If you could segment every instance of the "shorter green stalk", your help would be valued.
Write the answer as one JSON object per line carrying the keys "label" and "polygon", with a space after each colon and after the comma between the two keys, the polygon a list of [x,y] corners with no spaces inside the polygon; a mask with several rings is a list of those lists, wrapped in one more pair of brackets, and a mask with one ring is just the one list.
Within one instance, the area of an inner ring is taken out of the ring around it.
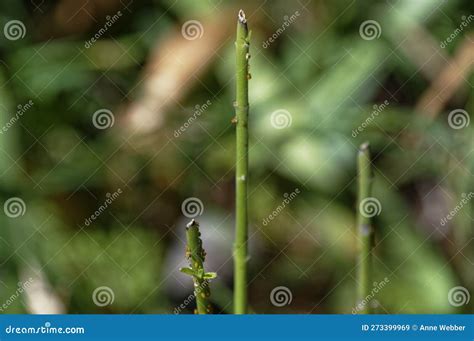
{"label": "shorter green stalk", "polygon": [[201,235],[199,229],[199,224],[194,219],[186,225],[186,237],[187,241],[186,256],[189,262],[190,266],[189,268],[181,268],[180,271],[192,277],[194,284],[194,294],[196,298],[196,307],[195,314],[207,314],[212,313],[212,306],[210,303],[211,290],[210,292],[209,281],[211,279],[216,278],[216,273],[210,272],[206,273],[204,269],[204,263],[206,254],[202,245]]}
{"label": "shorter green stalk", "polygon": [[371,191],[372,175],[369,144],[365,143],[361,145],[358,155],[358,202],[357,207],[358,211],[358,230],[359,248],[358,271],[357,306],[359,307],[358,312],[362,314],[368,314],[372,313],[371,302],[365,302],[366,297],[370,295],[371,291],[372,275],[372,251],[374,244],[374,230],[371,221],[371,216],[364,213],[364,200],[371,197]]}

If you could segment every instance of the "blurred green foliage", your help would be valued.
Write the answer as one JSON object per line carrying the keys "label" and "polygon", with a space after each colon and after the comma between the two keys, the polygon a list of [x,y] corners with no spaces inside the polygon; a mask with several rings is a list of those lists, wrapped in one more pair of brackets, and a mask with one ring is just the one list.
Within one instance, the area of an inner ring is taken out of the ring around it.
{"label": "blurred green foliage", "polygon": [[[20,19],[27,29],[24,39],[12,40],[0,37],[0,106],[2,127],[14,116],[18,106],[32,100],[35,104],[0,137],[0,180],[2,201],[19,196],[26,204],[26,213],[18,219],[0,215],[0,303],[16,292],[22,271],[40,271],[69,313],[172,313],[192,291],[192,283],[177,271],[184,263],[184,219],[180,204],[188,197],[198,197],[205,207],[199,219],[210,264],[205,268],[220,274],[212,284],[217,311],[228,312],[231,305],[231,247],[233,232],[234,130],[232,125],[234,92],[233,31],[237,5],[245,9],[252,32],[251,84],[250,198],[251,244],[250,303],[256,313],[350,313],[354,307],[356,270],[355,197],[355,155],[359,144],[369,139],[373,147],[375,173],[374,196],[380,200],[383,212],[377,217],[376,280],[389,279],[389,284],[376,296],[380,313],[439,313],[472,312],[473,302],[458,308],[449,304],[448,293],[453,286],[464,286],[474,295],[473,202],[469,202],[444,228],[438,223],[474,188],[473,123],[457,131],[448,125],[448,112],[458,108],[474,113],[474,75],[468,71],[459,87],[433,121],[418,113],[416,105],[434,81],[421,68],[435,69],[435,58],[447,63],[472,32],[472,22],[444,50],[426,51],[420,66],[401,42],[416,34],[421,43],[438,45],[453,33],[465,17],[474,13],[474,4],[469,1],[271,1],[99,1],[60,1],[0,3],[0,24]],[[151,83],[150,87],[171,100],[162,110],[152,106],[147,108],[161,124],[151,132],[137,134],[126,120],[134,104],[147,95],[147,84],[164,72],[155,56],[179,47],[187,50],[185,59],[165,66],[169,78]],[[275,307],[268,298],[272,289],[280,284],[290,289],[294,300],[286,307]],[[197,19],[203,26],[203,38],[188,42],[180,33],[184,22]],[[125,192],[88,227],[83,222],[119,187]],[[96,129],[92,114],[103,108],[113,111],[115,123],[107,130]],[[91,299],[95,289],[104,285],[114,290],[114,303],[101,308]],[[363,40],[358,29],[365,20],[376,20],[382,29],[379,39]],[[83,46],[119,9],[124,14],[90,49]],[[261,222],[297,187],[302,192],[266,227]],[[271,113],[283,109],[291,115],[291,125],[281,130],[271,125]],[[296,10],[301,14],[267,49],[261,46]],[[213,103],[178,138],[173,135],[207,99]],[[390,104],[354,138],[352,134],[385,99]],[[23,296],[3,311],[11,313],[30,311]],[[217,36],[219,30],[230,33],[213,45],[206,38]],[[199,66],[186,66],[199,59]]]}

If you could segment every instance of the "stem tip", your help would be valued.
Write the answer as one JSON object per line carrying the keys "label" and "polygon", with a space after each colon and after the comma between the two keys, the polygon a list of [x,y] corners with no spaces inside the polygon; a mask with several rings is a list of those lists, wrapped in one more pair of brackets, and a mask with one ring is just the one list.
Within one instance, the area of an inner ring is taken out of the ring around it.
{"label": "stem tip", "polygon": [[246,17],[244,12],[241,8],[238,13],[238,19],[240,23],[245,24],[246,22]]}
{"label": "stem tip", "polygon": [[360,145],[360,152],[364,152],[368,150],[370,145],[369,142],[364,142],[364,143]]}
{"label": "stem tip", "polygon": [[195,219],[193,219],[185,226],[188,228],[190,228],[194,226],[198,226],[199,228],[199,224],[196,220],[195,222]]}

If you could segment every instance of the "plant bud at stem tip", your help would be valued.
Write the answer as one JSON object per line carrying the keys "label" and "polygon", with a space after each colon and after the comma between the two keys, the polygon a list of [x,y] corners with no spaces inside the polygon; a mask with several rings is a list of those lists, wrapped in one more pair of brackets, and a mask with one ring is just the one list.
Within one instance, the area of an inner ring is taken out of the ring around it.
{"label": "plant bud at stem tip", "polygon": [[194,226],[199,226],[199,224],[194,220],[196,219],[192,219],[186,226],[188,228],[190,228]]}
{"label": "plant bud at stem tip", "polygon": [[244,11],[241,9],[240,8],[238,15],[238,19],[240,23],[244,24],[246,23],[246,19]]}
{"label": "plant bud at stem tip", "polygon": [[369,142],[364,142],[360,147],[360,152],[364,152],[368,150],[369,148]]}

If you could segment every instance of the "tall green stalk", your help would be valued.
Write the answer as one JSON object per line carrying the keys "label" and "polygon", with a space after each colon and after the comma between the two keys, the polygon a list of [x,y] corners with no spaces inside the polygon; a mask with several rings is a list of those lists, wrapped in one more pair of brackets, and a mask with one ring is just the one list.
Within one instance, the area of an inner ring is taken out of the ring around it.
{"label": "tall green stalk", "polygon": [[359,239],[358,282],[357,298],[358,312],[364,314],[368,314],[372,313],[371,302],[365,302],[365,298],[371,294],[371,286],[373,282],[372,277],[372,251],[374,244],[374,230],[371,221],[371,214],[364,213],[365,209],[364,204],[368,202],[363,200],[371,196],[372,173],[371,166],[369,143],[365,143],[360,146],[358,157],[358,203],[357,207],[358,211],[358,235]]}
{"label": "tall green stalk", "polygon": [[207,314],[212,313],[212,306],[209,301],[211,294],[209,284],[209,280],[215,278],[216,274],[211,272],[205,273],[204,264],[206,254],[202,245],[201,235],[199,229],[199,224],[193,219],[186,227],[186,237],[187,241],[186,258],[189,260],[190,268],[181,268],[180,271],[191,276],[193,278],[194,286],[194,293],[196,300],[196,307],[195,314]]}
{"label": "tall green stalk", "polygon": [[247,311],[247,270],[248,248],[247,242],[248,236],[247,190],[248,174],[248,119],[249,107],[248,98],[249,62],[250,57],[249,50],[249,34],[246,17],[244,12],[241,9],[238,14],[237,29],[235,45],[236,47],[236,98],[235,107],[236,115],[235,119],[236,127],[236,222],[234,252],[234,314],[245,314]]}

